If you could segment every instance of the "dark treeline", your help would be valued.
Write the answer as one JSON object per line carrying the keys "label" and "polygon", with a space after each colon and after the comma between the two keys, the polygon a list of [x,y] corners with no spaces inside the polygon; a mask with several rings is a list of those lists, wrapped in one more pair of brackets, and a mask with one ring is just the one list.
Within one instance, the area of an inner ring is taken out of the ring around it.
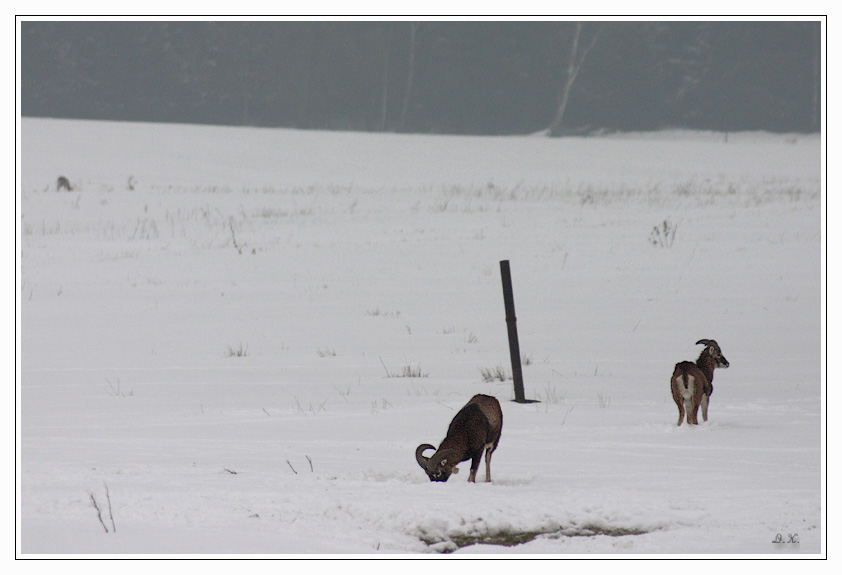
{"label": "dark treeline", "polygon": [[671,128],[817,132],[820,118],[820,26],[818,22],[124,22],[66,22],[24,21],[21,25],[21,109],[24,116],[354,130],[474,134],[519,134],[551,129],[552,135],[606,130],[648,130]]}

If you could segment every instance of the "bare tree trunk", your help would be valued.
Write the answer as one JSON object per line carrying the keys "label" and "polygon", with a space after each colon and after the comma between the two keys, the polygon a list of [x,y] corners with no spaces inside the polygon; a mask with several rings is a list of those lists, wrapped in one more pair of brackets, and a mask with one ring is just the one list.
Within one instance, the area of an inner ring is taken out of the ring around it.
{"label": "bare tree trunk", "polygon": [[408,69],[407,80],[399,126],[399,131],[404,131],[407,113],[411,96],[414,72],[416,45],[416,32],[419,24],[415,22],[410,22],[410,39]]}
{"label": "bare tree trunk", "polygon": [[566,111],[571,91],[582,65],[588,53],[593,47],[602,29],[598,30],[591,39],[590,43],[580,52],[579,44],[582,30],[582,22],[577,22],[571,46],[569,59],[567,69],[565,75],[565,81],[561,93],[559,106],[553,119],[549,127],[549,133],[550,137],[557,137],[561,135],[561,125]]}

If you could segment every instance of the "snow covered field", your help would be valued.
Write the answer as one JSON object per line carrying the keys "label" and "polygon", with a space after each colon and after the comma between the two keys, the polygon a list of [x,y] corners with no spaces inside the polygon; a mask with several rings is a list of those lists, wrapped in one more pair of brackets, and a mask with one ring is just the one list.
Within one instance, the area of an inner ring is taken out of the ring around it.
{"label": "snow covered field", "polygon": [[[820,141],[817,136],[675,133],[556,139],[410,136],[23,119],[20,194],[20,361],[18,365],[18,554],[819,554],[824,552]],[[454,413],[476,392],[499,397],[505,415],[502,438],[493,460],[492,483],[467,484],[468,462],[446,483],[431,483],[413,458],[417,444],[440,442]],[[699,338],[717,339],[732,367],[716,373],[708,423],[679,427],[668,381],[676,361],[697,359]],[[510,371],[498,262],[510,259],[527,396],[540,403],[514,404],[511,381],[485,380],[488,372]],[[57,176],[68,176],[75,189],[56,192]]]}

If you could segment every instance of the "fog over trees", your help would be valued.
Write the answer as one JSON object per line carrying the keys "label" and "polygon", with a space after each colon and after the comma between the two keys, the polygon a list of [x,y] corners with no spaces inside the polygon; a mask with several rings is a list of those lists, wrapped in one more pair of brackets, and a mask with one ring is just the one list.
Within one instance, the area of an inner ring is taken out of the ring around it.
{"label": "fog over trees", "polygon": [[816,21],[702,22],[576,22],[432,21],[206,22],[22,21],[21,26],[21,108],[23,116],[348,130],[470,134],[521,134],[545,131],[550,135],[583,134],[603,130],[652,130],[669,128],[814,132],[820,130],[821,90],[820,22]]}

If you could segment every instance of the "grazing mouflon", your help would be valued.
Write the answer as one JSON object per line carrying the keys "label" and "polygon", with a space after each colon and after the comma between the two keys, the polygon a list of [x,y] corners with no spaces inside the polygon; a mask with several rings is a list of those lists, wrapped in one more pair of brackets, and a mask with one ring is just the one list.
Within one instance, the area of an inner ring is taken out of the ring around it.
{"label": "grazing mouflon", "polygon": [[456,464],[471,459],[471,470],[467,481],[474,482],[484,450],[486,466],[486,481],[491,482],[490,463],[491,457],[499,442],[502,428],[502,413],[498,399],[487,395],[477,394],[455,415],[448,429],[447,435],[433,455],[429,458],[423,455],[424,451],[436,448],[432,445],[426,444],[419,445],[415,453],[417,462],[427,474],[431,481],[446,482],[451,474],[458,472]]}

